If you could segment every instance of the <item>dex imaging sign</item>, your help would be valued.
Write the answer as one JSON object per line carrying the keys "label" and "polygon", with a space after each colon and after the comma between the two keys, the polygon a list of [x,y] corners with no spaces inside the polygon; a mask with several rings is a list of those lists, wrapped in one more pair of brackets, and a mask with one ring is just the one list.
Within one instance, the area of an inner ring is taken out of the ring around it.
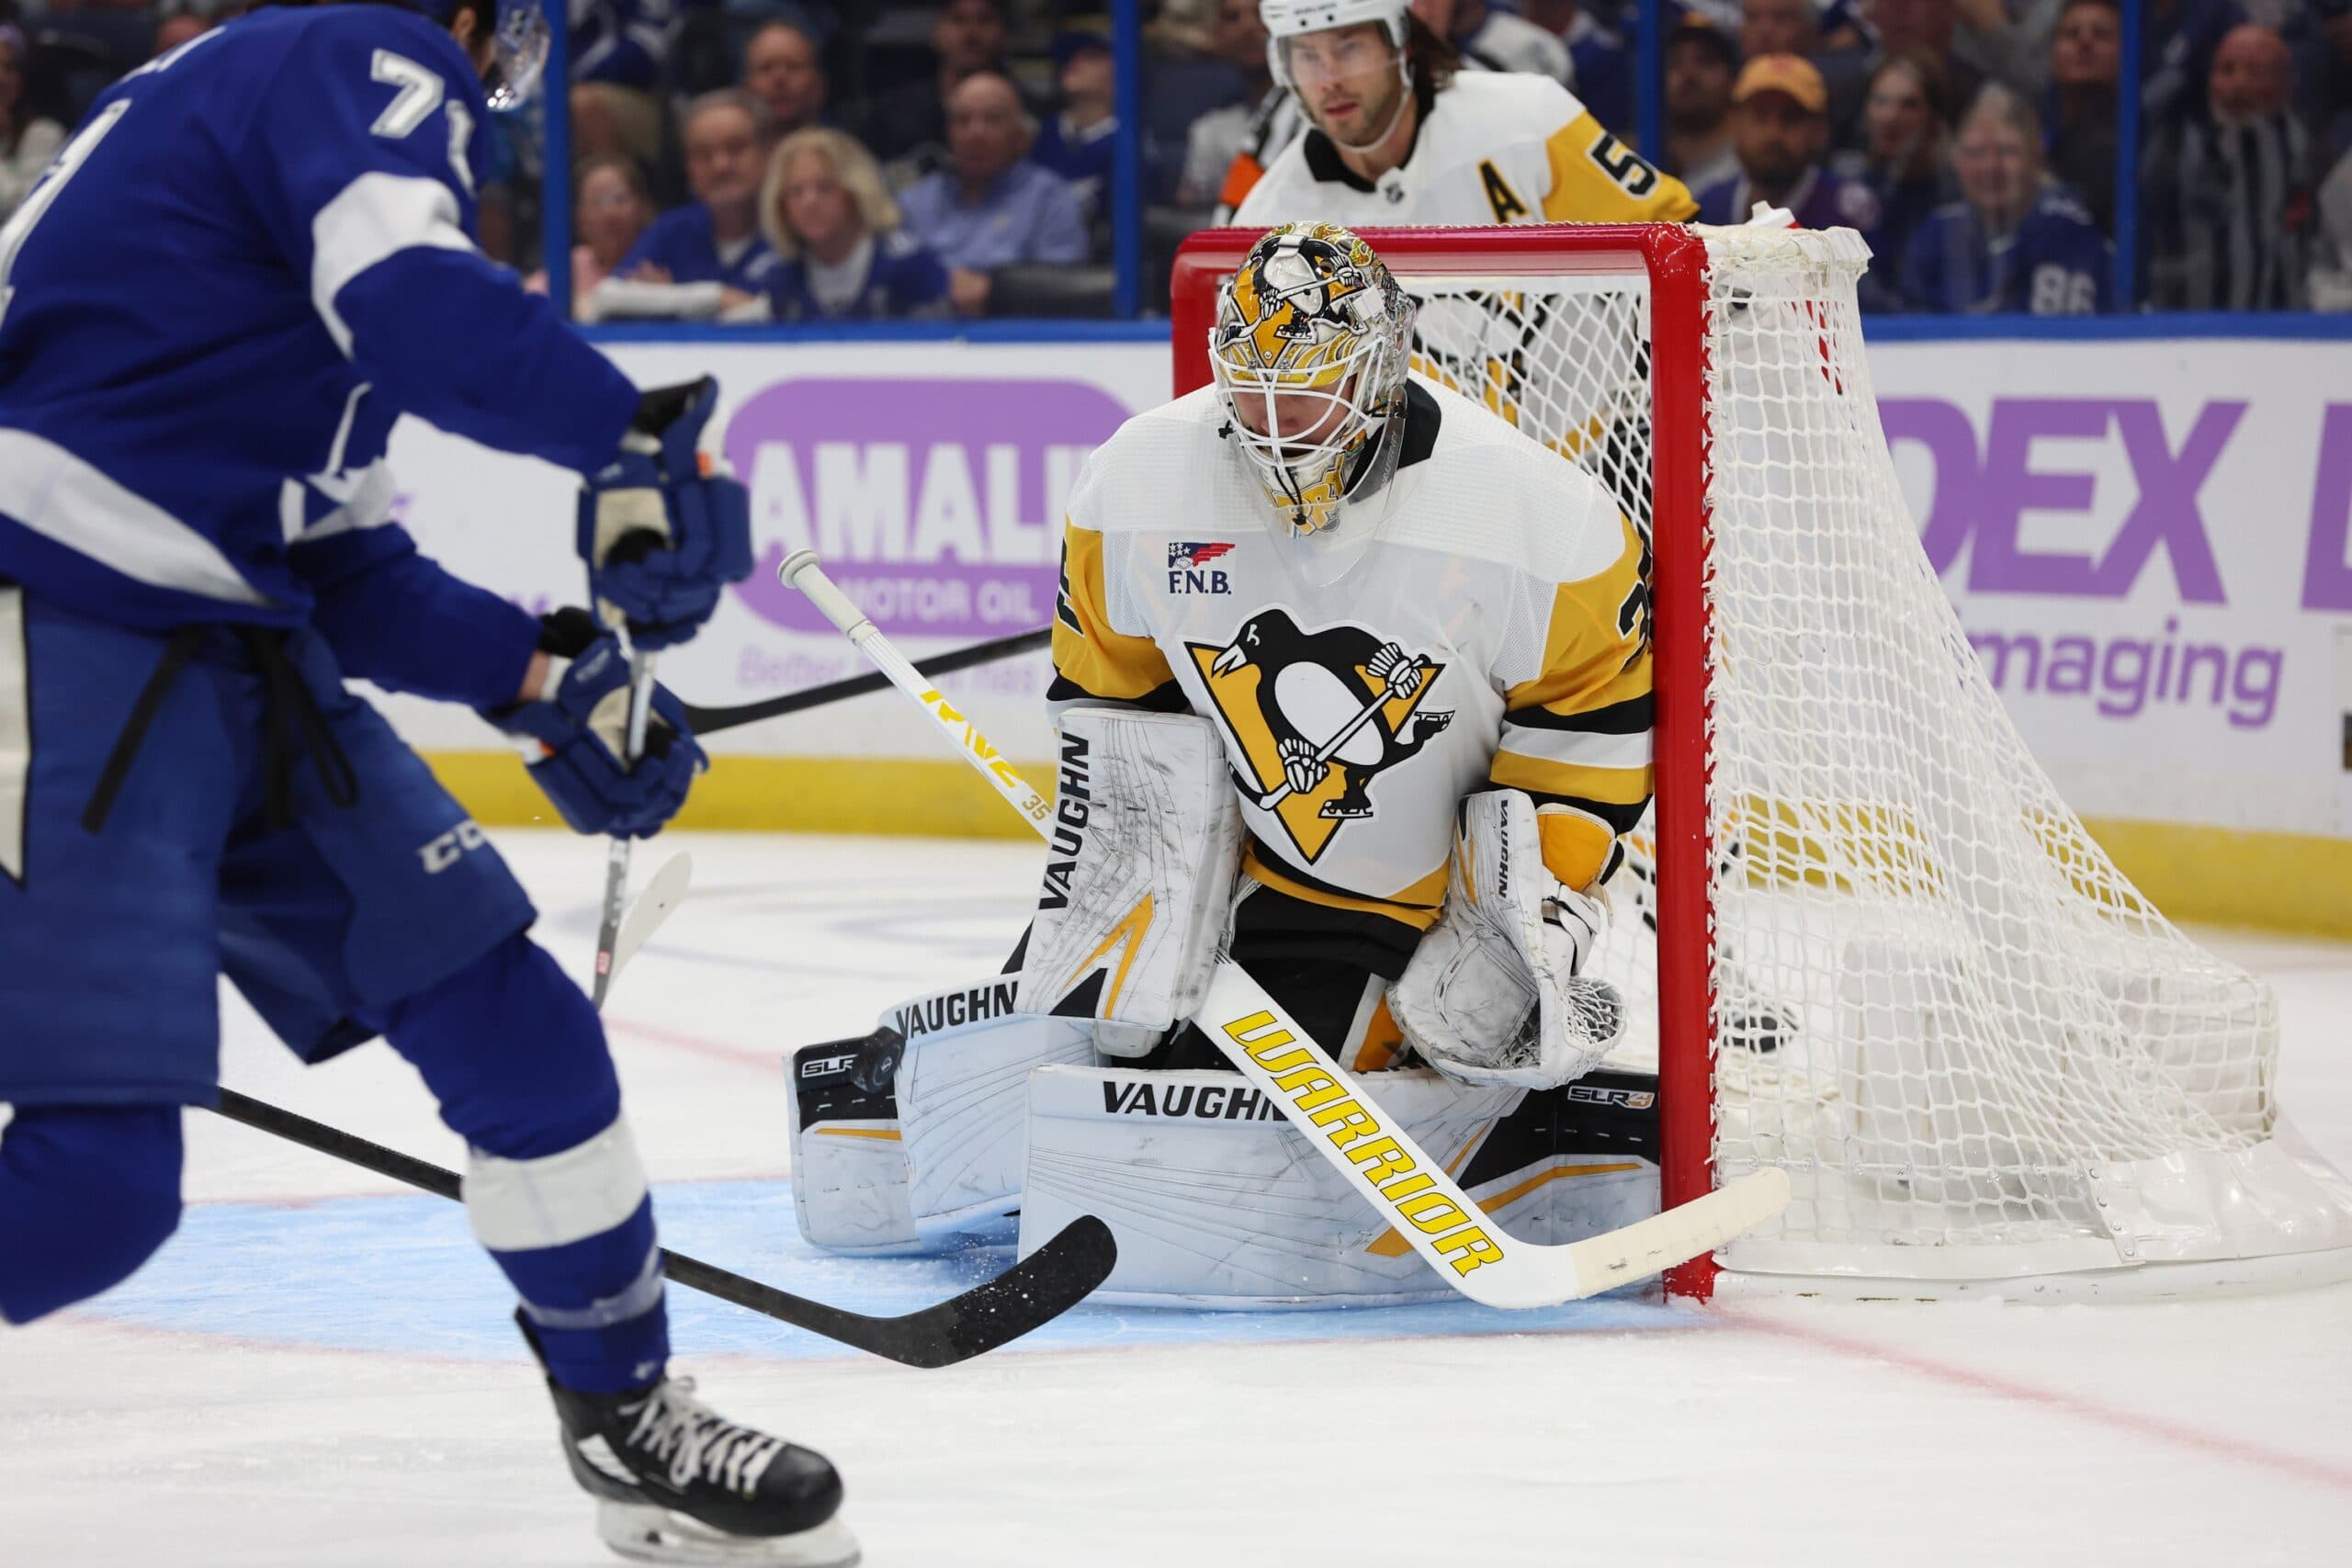
{"label": "dex imaging sign", "polygon": [[2342,367],[2352,344],[2178,343],[1878,344],[1871,356],[1883,424],[1928,557],[1957,609],[1968,645],[2072,806],[2089,814],[2290,831],[2352,833],[2337,802],[2343,723],[2335,671],[2336,640],[2352,604],[2352,407],[2342,401]]}
{"label": "dex imaging sign", "polygon": [[1025,631],[1045,624],[1053,604],[1063,502],[1087,454],[1114,431],[1129,411],[1094,385],[1069,380],[807,378],[778,381],[750,397],[736,411],[725,434],[725,455],[750,489],[759,566],[738,592],[759,617],[794,632],[830,632],[830,623],[775,576],[777,564],[795,548],[814,548],[838,583],[888,636],[974,639]]}

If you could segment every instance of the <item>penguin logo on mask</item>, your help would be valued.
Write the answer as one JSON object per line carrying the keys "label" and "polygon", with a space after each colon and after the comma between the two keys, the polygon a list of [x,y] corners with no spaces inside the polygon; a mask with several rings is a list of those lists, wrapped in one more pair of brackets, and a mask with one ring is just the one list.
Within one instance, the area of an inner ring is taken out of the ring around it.
{"label": "penguin logo on mask", "polygon": [[1344,823],[1374,815],[1369,786],[1378,774],[1410,759],[1451,723],[1453,711],[1431,711],[1424,704],[1446,666],[1361,626],[1345,624],[1303,632],[1286,611],[1272,607],[1251,615],[1225,645],[1186,644],[1202,681],[1249,766],[1236,768],[1245,798],[1278,819],[1303,861],[1314,863]]}

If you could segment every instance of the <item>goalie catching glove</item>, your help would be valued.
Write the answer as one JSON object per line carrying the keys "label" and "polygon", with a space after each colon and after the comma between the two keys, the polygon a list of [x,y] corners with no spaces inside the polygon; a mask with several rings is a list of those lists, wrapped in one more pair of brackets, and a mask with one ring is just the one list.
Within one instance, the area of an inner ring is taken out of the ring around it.
{"label": "goalie catching glove", "polygon": [[1229,924],[1243,832],[1224,750],[1213,724],[1195,716],[1075,706],[1061,716],[1059,784],[1039,902],[1022,955],[1016,1010],[1025,1014],[1096,1019],[1096,1048],[1115,1057],[1146,1055],[1167,1029],[1201,1007]]}
{"label": "goalie catching glove", "polygon": [[718,383],[708,377],[696,383],[646,391],[616,457],[587,480],[579,503],[578,548],[589,566],[591,592],[607,626],[625,616],[636,647],[642,652],[686,641],[711,616],[724,585],[748,577],[752,565],[748,493],[741,481],[715,470],[699,451],[701,434],[715,408]]}
{"label": "goalie catching glove", "polygon": [[637,838],[654,835],[683,805],[694,776],[707,765],[707,756],[692,737],[683,705],[667,688],[655,685],[646,724],[644,753],[633,769],[624,761],[632,677],[616,637],[601,635],[586,611],[572,606],[543,616],[539,649],[553,656],[542,698],[482,714],[492,724],[520,739],[529,772],[572,829],[589,835]]}
{"label": "goalie catching glove", "polygon": [[1536,807],[1523,792],[1500,788],[1464,799],[1443,915],[1422,940],[1389,996],[1391,1009],[1408,1040],[1431,1066],[1468,1085],[1551,1088],[1572,1081],[1599,1065],[1624,1033],[1624,1001],[1612,984],[1578,974],[1606,925],[1606,905],[1561,884],[1543,863]]}

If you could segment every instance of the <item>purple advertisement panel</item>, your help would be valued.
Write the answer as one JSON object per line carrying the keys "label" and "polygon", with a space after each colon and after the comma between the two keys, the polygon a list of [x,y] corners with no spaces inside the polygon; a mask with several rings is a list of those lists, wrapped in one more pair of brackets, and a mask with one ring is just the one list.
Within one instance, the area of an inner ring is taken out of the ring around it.
{"label": "purple advertisement panel", "polygon": [[751,397],[736,412],[724,437],[725,456],[751,490],[757,566],[738,592],[756,615],[792,632],[831,632],[830,624],[775,574],[785,556],[803,547],[817,549],[831,576],[888,636],[975,640],[1046,625],[1055,596],[1062,504],[1087,453],[1115,431],[1128,411],[1095,385],[1068,380],[995,378],[933,379],[815,378],[779,381]]}

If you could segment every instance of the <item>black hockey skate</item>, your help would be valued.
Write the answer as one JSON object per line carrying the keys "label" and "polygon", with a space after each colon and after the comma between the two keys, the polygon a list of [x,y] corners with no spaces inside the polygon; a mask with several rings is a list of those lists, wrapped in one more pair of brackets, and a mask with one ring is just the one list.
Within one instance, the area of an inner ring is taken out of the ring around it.
{"label": "black hockey skate", "polygon": [[[795,1568],[847,1568],[859,1561],[858,1544],[836,1515],[843,1493],[839,1474],[820,1454],[718,1416],[692,1396],[693,1381],[675,1377],[620,1394],[588,1394],[566,1387],[550,1377],[548,1383],[559,1416],[564,1452],[576,1481],[598,1500],[598,1530],[608,1546],[624,1557],[652,1562]],[[526,1318],[516,1316],[536,1357],[540,1351]]]}

